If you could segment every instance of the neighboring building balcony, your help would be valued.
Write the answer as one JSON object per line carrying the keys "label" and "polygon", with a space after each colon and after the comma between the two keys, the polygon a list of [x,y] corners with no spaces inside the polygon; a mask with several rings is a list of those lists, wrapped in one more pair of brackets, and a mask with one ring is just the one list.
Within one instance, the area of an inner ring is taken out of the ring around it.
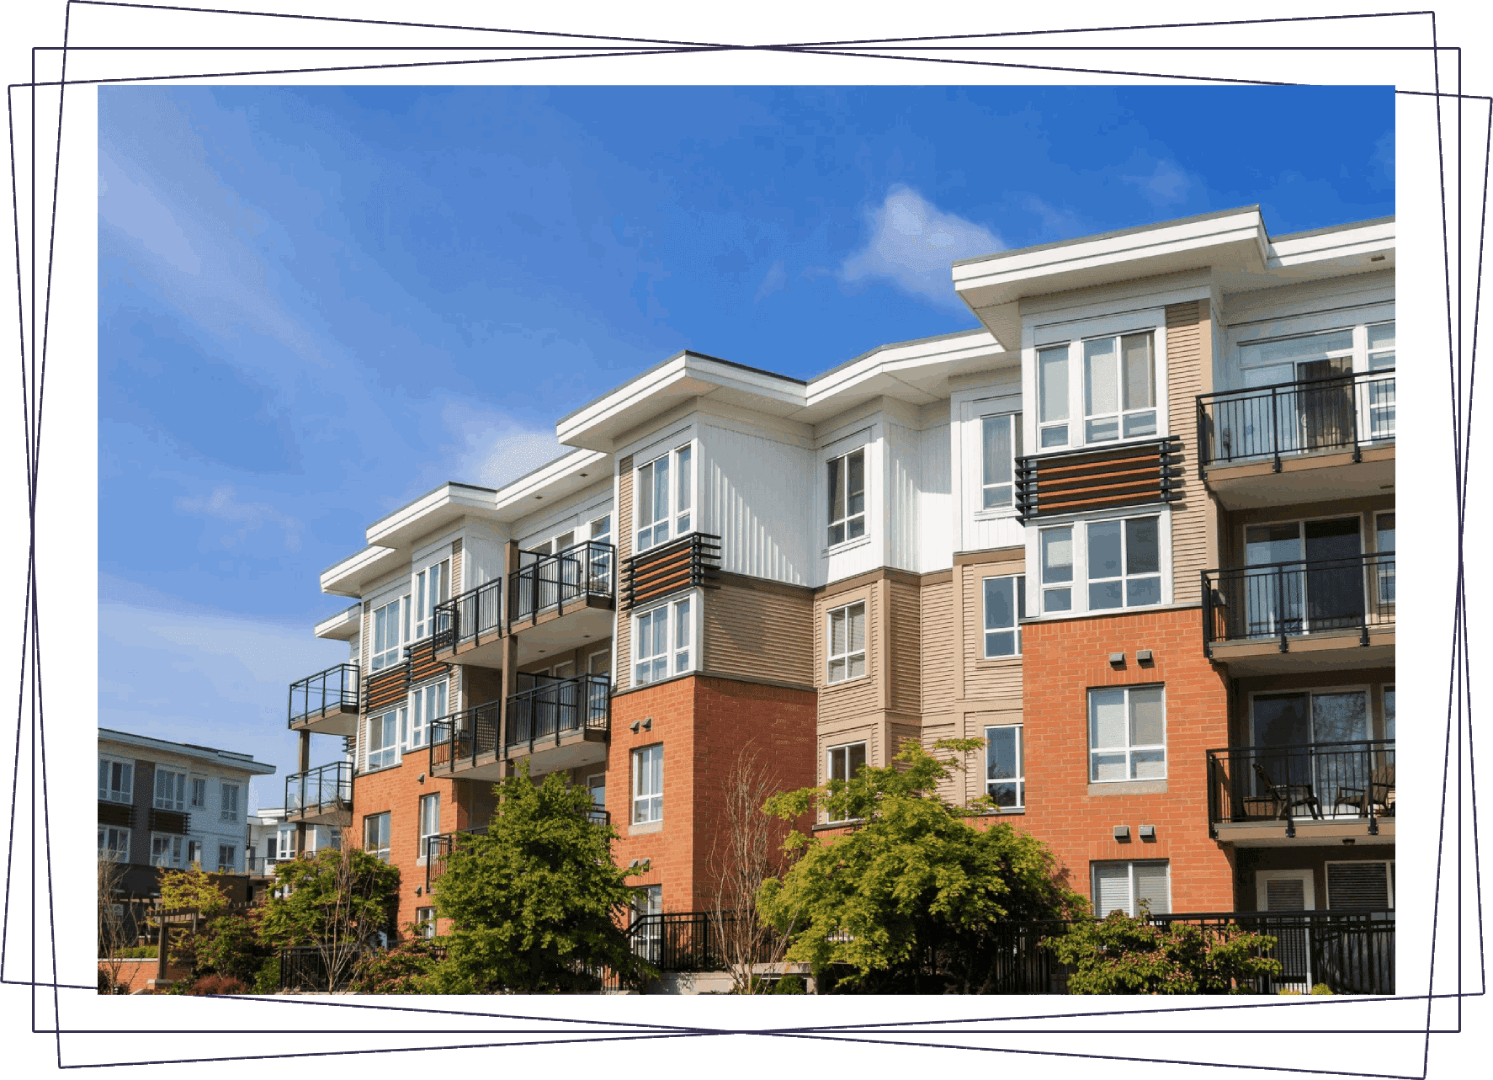
{"label": "neighboring building balcony", "polygon": [[1395,623],[1395,557],[1393,551],[1315,560],[1271,563],[1230,570],[1202,571],[1204,652],[1212,660],[1230,664],[1236,674],[1270,674],[1307,666],[1371,667],[1393,664]]}
{"label": "neighboring building balcony", "polygon": [[111,826],[119,828],[133,828],[136,822],[136,810],[133,804],[102,799],[98,800],[98,814],[97,821],[99,825]]}
{"label": "neighboring building balcony", "polygon": [[355,731],[359,709],[359,669],[356,663],[343,663],[329,668],[292,684],[289,691],[288,727],[295,730],[307,730],[320,734],[352,735]]}
{"label": "neighboring building balcony", "polygon": [[520,691],[508,698],[507,728],[504,732],[500,702],[490,702],[432,723],[429,774],[469,779],[502,779],[508,761],[530,756],[532,773],[536,774],[604,762],[610,722],[610,677],[601,674],[564,678],[523,674],[519,676]]}
{"label": "neighboring building balcony", "polygon": [[1395,773],[1395,744],[1393,739],[1223,749],[1207,751],[1208,800],[1210,836],[1242,846],[1333,844],[1374,837],[1381,843],[1393,841],[1396,806]]}
{"label": "neighboring building balcony", "polygon": [[292,774],[286,777],[284,804],[287,822],[302,822],[318,824],[337,824],[343,821],[342,815],[350,814],[352,808],[353,766],[351,762],[337,761],[303,773]]}
{"label": "neighboring building balcony", "polygon": [[678,539],[649,549],[631,557],[626,563],[623,573],[623,609],[628,610],[679,591],[699,587],[713,588],[719,576],[721,541],[719,536],[701,533],[691,533]]}
{"label": "neighboring building balcony", "polygon": [[[483,825],[460,830],[454,833],[443,833],[428,837],[426,841],[425,864],[426,874],[425,889],[428,894],[433,883],[445,873],[448,858],[455,846],[455,837],[465,835],[486,835],[489,826]],[[593,806],[587,812],[587,820],[593,824],[610,825],[610,813],[600,806]]]}
{"label": "neighboring building balcony", "polygon": [[1173,436],[1120,443],[1105,443],[1074,450],[1067,449],[1016,458],[1015,501],[1020,521],[1171,501],[1182,471],[1180,439]]}
{"label": "neighboring building balcony", "polygon": [[150,808],[147,822],[149,831],[182,835],[187,835],[190,831],[191,814],[187,812]]}
{"label": "neighboring building balcony", "polygon": [[1200,475],[1228,509],[1304,503],[1356,495],[1375,495],[1394,486],[1395,373],[1393,368],[1200,395],[1196,398]]}

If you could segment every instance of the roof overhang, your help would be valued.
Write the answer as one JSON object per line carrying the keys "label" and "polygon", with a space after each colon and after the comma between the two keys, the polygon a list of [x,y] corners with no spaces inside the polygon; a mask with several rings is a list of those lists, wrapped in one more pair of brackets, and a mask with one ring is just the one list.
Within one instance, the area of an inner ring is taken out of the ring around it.
{"label": "roof overhang", "polygon": [[398,549],[380,546],[369,546],[341,561],[323,572],[320,579],[321,590],[325,593],[361,599],[365,584],[387,575],[409,561],[410,556],[408,551],[401,553]]}
{"label": "roof overhang", "polygon": [[495,489],[448,482],[373,523],[366,531],[367,544],[388,547],[406,546],[420,536],[428,534],[473,512],[491,511],[496,493]]}
{"label": "roof overhang", "polygon": [[361,622],[361,605],[355,604],[316,624],[314,631],[315,637],[349,641],[359,633]]}
{"label": "roof overhang", "polygon": [[269,775],[276,772],[276,766],[255,761],[250,755],[192,744],[173,742],[110,729],[98,728],[98,742],[156,753],[170,753],[198,761],[209,762],[221,768],[239,771],[253,775]]}

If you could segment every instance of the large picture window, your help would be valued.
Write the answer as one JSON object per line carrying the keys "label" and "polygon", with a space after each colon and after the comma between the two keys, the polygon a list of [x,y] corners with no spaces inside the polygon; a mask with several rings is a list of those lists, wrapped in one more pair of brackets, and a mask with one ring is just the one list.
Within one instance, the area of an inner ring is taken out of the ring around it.
{"label": "large picture window", "polygon": [[1039,529],[1037,555],[1041,573],[1039,598],[1043,614],[1126,609],[1160,604],[1164,601],[1163,544],[1163,515],[1153,514],[1144,516],[1098,520]]}
{"label": "large picture window", "polygon": [[982,492],[981,509],[994,510],[1014,507],[1015,459],[1021,452],[1022,427],[1020,414],[986,415],[981,420],[982,458]]}
{"label": "large picture window", "polygon": [[100,759],[98,764],[99,788],[98,796],[99,800],[123,803],[133,802],[133,763]]}
{"label": "large picture window", "polygon": [[1145,861],[1141,862],[1097,862],[1092,864],[1092,894],[1094,915],[1104,917],[1116,910],[1133,917],[1141,915],[1142,907],[1152,915],[1169,914],[1171,910],[1169,864],[1165,861]]}
{"label": "large picture window", "polygon": [[401,714],[408,720],[401,724],[400,739],[401,753],[421,748],[428,744],[430,726],[432,722],[445,716],[448,710],[448,684],[445,679],[411,691],[408,709]]}
{"label": "large picture window", "polygon": [[861,677],[866,673],[866,603],[861,601],[828,611],[827,619],[827,683],[833,684]]}
{"label": "large picture window", "polygon": [[663,789],[662,782],[663,764],[662,743],[632,751],[632,824],[657,822],[662,820]]}
{"label": "large picture window", "polygon": [[373,642],[370,660],[370,671],[378,671],[396,664],[402,660],[401,647],[407,635],[405,624],[408,618],[409,597],[405,597],[379,607],[373,613]]}
{"label": "large picture window", "polygon": [[1021,632],[1019,620],[1025,617],[1025,575],[986,577],[983,582],[984,602],[984,656],[990,658],[1020,655],[1021,649]]}
{"label": "large picture window", "polygon": [[863,447],[829,460],[827,468],[828,476],[828,525],[827,544],[832,547],[866,535],[865,451]]}
{"label": "large picture window", "polygon": [[153,805],[157,809],[172,811],[183,811],[186,807],[186,790],[187,774],[158,766],[155,770],[154,797]]}
{"label": "large picture window", "polygon": [[1096,783],[1136,780],[1164,779],[1166,774],[1164,687],[1159,686],[1093,689],[1089,690],[1090,781]]}
{"label": "large picture window", "polygon": [[636,472],[635,495],[637,530],[637,550],[641,552],[666,542],[673,536],[682,536],[692,530],[692,447],[686,444],[639,467]]}
{"label": "large picture window", "polygon": [[1098,445],[1119,440],[1155,437],[1161,429],[1157,389],[1157,354],[1156,331],[1150,329],[1090,336],[1037,349],[1035,381],[1039,450],[1085,445]]}
{"label": "large picture window", "polygon": [[1024,796],[1023,725],[990,726],[985,729],[986,751],[986,793],[996,806],[1004,810],[1024,809]]}
{"label": "large picture window", "polygon": [[397,709],[369,717],[366,762],[366,770],[373,770],[391,767],[399,762],[398,736],[405,709]]}
{"label": "large picture window", "polygon": [[644,685],[690,671],[694,626],[692,598],[687,597],[649,610],[634,618],[634,680],[636,685]]}

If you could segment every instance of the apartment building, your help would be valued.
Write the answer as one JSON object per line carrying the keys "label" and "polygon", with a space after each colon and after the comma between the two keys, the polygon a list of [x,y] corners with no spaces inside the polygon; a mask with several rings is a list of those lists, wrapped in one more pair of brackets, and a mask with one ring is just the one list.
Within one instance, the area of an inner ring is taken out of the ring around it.
{"label": "apartment building", "polygon": [[249,873],[245,849],[248,785],[252,776],[274,774],[274,766],[254,761],[250,755],[190,744],[172,742],[101,728],[98,732],[98,854],[128,865],[119,888],[142,897],[156,892],[159,868],[185,868],[196,865],[209,872],[233,875]]}
{"label": "apartment building", "polygon": [[[987,794],[998,808],[978,821],[1007,821],[1049,843],[1071,883],[1104,913],[1394,908],[1394,224],[1391,218],[1272,238],[1256,206],[960,261],[949,285],[979,319],[980,328],[877,348],[807,382],[690,351],[672,357],[556,422],[566,455],[498,490],[450,482],[369,526],[363,547],[322,573],[321,589],[354,601],[315,633],[349,643],[348,661],[293,685],[288,726],[301,734],[301,771],[287,779],[287,823],[340,826],[402,869],[401,924],[424,919],[452,832],[483,827],[492,813],[491,783],[527,759],[532,776],[562,771],[618,829],[617,862],[647,861],[648,912],[695,912],[710,905],[723,781],[742,745],[750,745],[786,789],[885,764],[904,742],[975,736],[986,741],[945,793],[960,801]],[[334,735],[334,759],[313,767],[313,735]],[[855,823],[818,821],[829,835]]]}

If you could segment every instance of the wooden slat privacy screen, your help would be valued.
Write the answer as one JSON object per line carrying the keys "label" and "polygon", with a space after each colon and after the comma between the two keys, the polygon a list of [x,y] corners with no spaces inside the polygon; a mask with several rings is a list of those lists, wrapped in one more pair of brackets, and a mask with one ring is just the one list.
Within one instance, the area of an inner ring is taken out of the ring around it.
{"label": "wooden slat privacy screen", "polygon": [[1170,501],[1181,475],[1181,440],[1175,436],[1108,447],[1017,458],[1017,507],[1019,520]]}
{"label": "wooden slat privacy screen", "polygon": [[377,712],[394,705],[402,704],[406,697],[408,685],[408,670],[406,664],[399,664],[366,678],[364,692],[365,711]]}
{"label": "wooden slat privacy screen", "polygon": [[714,587],[719,576],[720,537],[696,533],[634,556],[626,562],[624,594],[624,608],[628,609],[679,591],[699,586]]}

